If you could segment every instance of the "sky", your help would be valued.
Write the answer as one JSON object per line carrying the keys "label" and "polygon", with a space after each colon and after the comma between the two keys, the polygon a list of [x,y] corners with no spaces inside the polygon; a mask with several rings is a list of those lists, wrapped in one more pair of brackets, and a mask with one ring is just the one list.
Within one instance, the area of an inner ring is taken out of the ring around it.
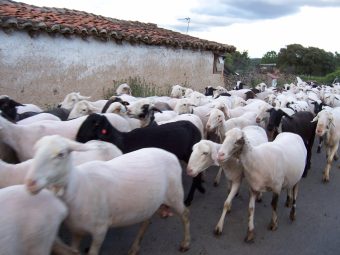
{"label": "sky", "polygon": [[268,51],[278,51],[290,44],[300,44],[305,47],[316,47],[332,53],[340,52],[340,48],[338,28],[340,23],[340,0],[118,0],[22,0],[19,2],[41,6],[65,8],[79,10],[117,19],[155,23],[160,27],[180,32],[186,34],[188,29],[189,35],[216,42],[235,46],[239,52],[247,51],[250,58],[260,58]]}

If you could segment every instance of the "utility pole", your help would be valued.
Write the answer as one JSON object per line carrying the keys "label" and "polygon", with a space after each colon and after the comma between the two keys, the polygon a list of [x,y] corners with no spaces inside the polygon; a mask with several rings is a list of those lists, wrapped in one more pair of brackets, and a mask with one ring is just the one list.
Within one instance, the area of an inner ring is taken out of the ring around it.
{"label": "utility pole", "polygon": [[187,29],[186,34],[188,34],[190,21],[191,20],[190,17],[185,17],[187,18],[179,19],[177,20],[186,20],[187,22]]}

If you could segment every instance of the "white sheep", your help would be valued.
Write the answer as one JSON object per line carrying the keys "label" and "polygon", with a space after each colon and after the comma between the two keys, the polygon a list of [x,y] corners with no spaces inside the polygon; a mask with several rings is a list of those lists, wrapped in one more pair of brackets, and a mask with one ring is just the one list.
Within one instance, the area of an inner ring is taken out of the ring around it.
{"label": "white sheep", "polygon": [[[233,199],[237,193],[241,184],[244,175],[243,172],[243,167],[239,160],[234,156],[230,158],[224,162],[218,162],[217,158],[218,152],[222,145],[208,140],[202,140],[195,144],[187,166],[187,174],[194,177],[209,167],[213,165],[221,166],[226,178],[230,183],[229,187],[230,187],[229,193],[224,203],[222,214],[215,228],[215,234],[220,235],[223,229],[226,213],[230,211]],[[250,143],[255,146],[268,141],[266,133],[263,128],[256,126],[247,126],[242,131],[246,133]]]}
{"label": "white sheep", "polygon": [[0,255],[44,255],[49,254],[53,251],[59,254],[79,254],[62,243],[57,237],[59,226],[66,217],[68,211],[65,205],[50,191],[44,190],[36,196],[29,195],[26,190],[24,185],[17,185],[6,188],[0,190],[0,203],[3,205],[0,211]]}
{"label": "white sheep", "polygon": [[322,137],[326,135],[324,144],[326,148],[326,156],[327,160],[326,165],[323,172],[323,181],[328,183],[329,179],[329,173],[331,166],[333,160],[335,156],[339,146],[340,136],[340,107],[335,107],[337,108],[331,109],[327,108],[319,112],[317,116],[312,120],[317,122],[317,126],[315,131],[317,136]]}
{"label": "white sheep", "polygon": [[35,122],[49,120],[60,121],[62,120],[58,117],[52,114],[48,113],[42,113],[35,115],[21,120],[16,122],[18,123],[16,124],[25,125],[30,124]]}
{"label": "white sheep", "polygon": [[127,107],[121,103],[119,102],[113,102],[108,108],[106,111],[106,113],[113,113],[117,114],[126,119],[130,126],[132,130],[136,128],[140,128],[141,127],[141,123],[140,120],[134,118],[130,118],[127,114]]}
{"label": "white sheep", "polygon": [[217,130],[219,136],[221,141],[225,140],[224,139],[224,134],[231,129],[235,127],[243,128],[250,125],[257,125],[256,120],[257,113],[255,112],[247,112],[242,115],[239,117],[231,118],[227,120],[225,120],[225,115],[221,110],[217,109],[213,109],[210,113],[208,121],[206,127],[207,131],[210,131]]}
{"label": "white sheep", "polygon": [[170,97],[175,98],[182,98],[184,91],[185,93],[185,88],[183,86],[176,84],[178,85],[173,85],[172,88],[170,95]]}
{"label": "white sheep", "polygon": [[74,105],[68,117],[68,120],[77,118],[79,117],[88,115],[92,113],[100,113],[102,109],[103,108],[99,108],[93,105],[92,102],[86,100],[82,100],[74,104]]}
{"label": "white sheep", "polygon": [[[29,159],[33,157],[33,148],[35,143],[42,137],[48,135],[58,134],[64,137],[74,140],[78,131],[78,130],[82,123],[88,116],[84,116],[73,120],[65,121],[48,121],[38,122],[26,125],[17,125],[10,122],[1,116],[0,117],[0,140],[4,143],[11,147],[17,154],[18,158],[21,162],[25,160]],[[114,126],[119,130],[123,132],[127,132],[131,130],[131,129],[127,121],[122,117],[116,114],[111,114],[107,113],[105,115],[113,126]]]}
{"label": "white sheep", "polygon": [[17,114],[21,114],[27,112],[42,112],[43,110],[38,106],[34,104],[24,104],[24,106],[18,106],[16,107],[17,111]]}
{"label": "white sheep", "polygon": [[290,219],[295,221],[296,213],[296,201],[298,189],[298,184],[302,176],[304,170],[307,153],[303,140],[299,135],[288,132],[280,133],[273,142],[263,143],[257,146],[251,145],[245,132],[238,128],[235,128],[226,133],[224,141],[218,153],[218,160],[223,161],[228,161],[232,156],[237,156],[244,168],[245,177],[250,187],[250,193],[248,225],[248,230],[245,242],[251,242],[254,238],[254,221],[255,199],[260,192],[273,191],[272,206],[272,218],[269,227],[272,230],[276,230],[278,226],[277,208],[278,198],[280,193],[283,188],[287,188],[287,206],[291,206]]}
{"label": "white sheep", "polygon": [[124,84],[120,84],[117,88],[116,91],[116,95],[121,96],[119,95],[126,94],[131,96],[132,95],[132,91],[130,87],[127,83],[122,83]]}
{"label": "white sheep", "polygon": [[69,215],[65,221],[72,234],[72,247],[78,248],[80,241],[84,234],[91,233],[93,241],[88,254],[92,255],[97,254],[110,227],[120,227],[142,222],[142,226],[133,244],[129,254],[136,254],[139,249],[140,241],[152,216],[162,204],[169,206],[181,217],[184,227],[184,238],[181,244],[181,251],[188,250],[190,242],[189,219],[188,209],[184,205],[184,194],[182,184],[182,169],[176,156],[164,150],[156,148],[146,148],[125,154],[110,161],[93,161],[76,167],[72,163],[70,152],[84,150],[84,145],[59,136],[45,136],[36,144],[36,153],[34,157],[34,164],[26,178],[26,187],[34,195],[47,186],[54,186],[54,190],[59,190],[61,200],[65,202],[69,210]]}
{"label": "white sheep", "polygon": [[91,98],[89,97],[80,95],[80,93],[78,92],[70,92],[72,93],[67,94],[64,99],[58,106],[59,107],[64,108],[68,110],[72,110],[72,109],[76,103],[82,100],[87,100]]}
{"label": "white sheep", "polygon": [[204,128],[203,124],[201,120],[197,115],[191,114],[180,114],[169,120],[165,121],[162,121],[156,122],[160,125],[172,122],[185,120],[188,121],[189,121],[195,125],[199,130],[201,134],[201,137],[204,137]]}
{"label": "white sheep", "polygon": [[[107,161],[119,156],[123,154],[116,146],[111,143],[106,142],[97,140],[91,140],[84,144],[89,146],[90,151],[76,151],[72,152],[73,160],[73,165],[79,165],[94,160]],[[33,158],[17,164],[12,164],[4,162],[0,158],[0,188],[8,187],[13,185],[24,184],[24,180],[27,173],[31,167],[33,163]]]}

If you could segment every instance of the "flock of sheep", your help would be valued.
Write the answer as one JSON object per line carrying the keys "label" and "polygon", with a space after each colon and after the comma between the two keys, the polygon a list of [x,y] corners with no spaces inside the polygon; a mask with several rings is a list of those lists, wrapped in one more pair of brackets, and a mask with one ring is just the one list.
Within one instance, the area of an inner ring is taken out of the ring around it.
{"label": "flock of sheep", "polygon": [[[239,190],[242,180],[246,180],[250,190],[248,226],[245,242],[254,242],[254,223],[255,201],[260,200],[263,192],[272,191],[272,215],[269,227],[272,231],[278,228],[277,205],[279,195],[283,189],[287,190],[286,206],[290,208],[290,220],[295,220],[299,180],[306,176],[310,167],[311,149],[316,134],[320,146],[324,146],[327,158],[322,180],[328,183],[333,159],[338,157],[337,153],[340,137],[340,83],[329,86],[317,86],[298,79],[296,84],[286,84],[283,90],[269,88],[263,82],[254,89],[239,89],[228,91],[222,87],[207,87],[205,94],[177,85],[173,86],[171,96],[157,96],[145,98],[136,98],[127,83],[120,85],[110,100],[89,101],[89,97],[74,93],[68,94],[55,110],[44,111],[36,105],[19,103],[7,96],[0,96],[0,203],[4,205],[0,213],[0,255],[31,254],[80,254],[79,246],[84,235],[91,234],[92,242],[89,248],[89,255],[98,254],[109,228],[143,223],[128,254],[137,254],[140,249],[140,243],[153,215],[158,211],[163,218],[177,214],[183,225],[183,238],[180,245],[181,252],[190,249],[190,220],[188,206],[194,202],[194,191],[205,192],[202,182],[205,170],[214,165],[220,168],[214,182],[218,185],[222,171],[229,183],[229,189],[220,218],[214,230],[216,236],[222,233],[226,214],[231,209],[232,201]],[[70,246],[66,245],[57,234],[62,223],[69,229],[72,238]],[[185,197],[182,179],[183,165],[188,176],[193,177],[189,193]]]}

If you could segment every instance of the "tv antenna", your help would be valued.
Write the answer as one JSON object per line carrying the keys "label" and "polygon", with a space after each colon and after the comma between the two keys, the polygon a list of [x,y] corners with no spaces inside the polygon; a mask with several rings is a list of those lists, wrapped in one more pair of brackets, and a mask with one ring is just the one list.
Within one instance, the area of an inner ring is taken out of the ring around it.
{"label": "tv antenna", "polygon": [[188,34],[189,27],[190,21],[191,20],[190,17],[185,17],[187,18],[177,19],[180,20],[186,20],[187,22],[187,29],[186,33]]}

